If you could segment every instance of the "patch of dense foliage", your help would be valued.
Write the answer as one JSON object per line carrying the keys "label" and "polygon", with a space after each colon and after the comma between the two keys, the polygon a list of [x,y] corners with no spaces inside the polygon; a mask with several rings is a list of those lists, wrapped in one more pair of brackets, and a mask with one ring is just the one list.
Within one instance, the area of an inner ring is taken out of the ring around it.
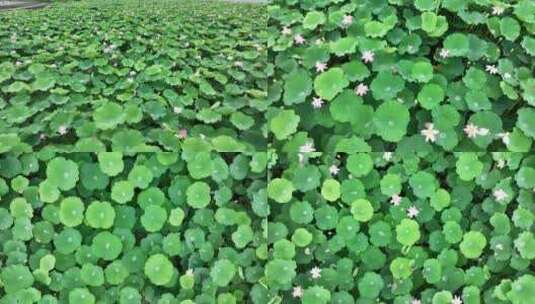
{"label": "patch of dense foliage", "polygon": [[535,2],[527,0],[506,2],[481,0],[381,0],[377,1],[275,0],[268,8],[269,21],[268,60],[274,67],[268,90],[268,99],[272,106],[267,113],[273,159],[267,190],[271,208],[268,229],[269,257],[265,271],[273,303],[325,304],[329,303],[462,304],[497,303],[530,304],[535,296],[535,273],[532,266],[535,258],[535,161],[533,141],[535,137]]}
{"label": "patch of dense foliage", "polygon": [[38,150],[51,147],[63,151],[147,151],[162,150],[179,151],[181,139],[187,136],[206,137],[223,145],[222,150],[240,151],[265,147],[266,143],[260,128],[265,107],[266,85],[266,50],[265,45],[266,11],[264,6],[192,0],[188,1],[158,2],[139,6],[139,1],[103,2],[74,2],[36,11],[20,11],[0,14],[0,152]]}
{"label": "patch of dense foliage", "polygon": [[354,151],[395,151],[399,146],[412,145],[425,149],[431,145],[447,151],[506,151],[521,152],[532,151],[535,134],[535,79],[533,75],[535,50],[535,2],[530,0],[507,2],[480,0],[418,0],[414,1],[392,0],[331,1],[323,0],[277,0],[268,9],[270,20],[269,61],[274,63],[275,69],[269,90],[269,99],[275,107],[269,112],[270,128],[275,141],[281,145],[291,141],[302,141],[306,138],[312,138],[321,152],[337,144],[339,152]]}
{"label": "patch of dense foliage", "polygon": [[0,258],[0,303],[74,303],[78,304],[109,303],[133,304],[138,303],[247,303],[252,296],[256,303],[263,303],[268,291],[260,281],[263,275],[263,265],[267,255],[263,224],[268,208],[265,186],[266,164],[265,153],[245,154],[217,154],[205,148],[174,153],[155,153],[124,155],[119,152],[58,154],[47,152],[1,156],[0,161]]}
{"label": "patch of dense foliage", "polygon": [[458,304],[499,303],[530,304],[535,296],[535,274],[533,270],[535,255],[534,221],[535,217],[535,155],[507,152],[480,153],[474,152],[447,153],[432,151],[417,152],[408,150],[400,153],[380,152],[344,154],[328,153],[304,153],[302,163],[282,156],[267,187],[272,210],[268,230],[268,242],[271,249],[265,272],[273,298],[279,303],[325,304],[334,303]]}

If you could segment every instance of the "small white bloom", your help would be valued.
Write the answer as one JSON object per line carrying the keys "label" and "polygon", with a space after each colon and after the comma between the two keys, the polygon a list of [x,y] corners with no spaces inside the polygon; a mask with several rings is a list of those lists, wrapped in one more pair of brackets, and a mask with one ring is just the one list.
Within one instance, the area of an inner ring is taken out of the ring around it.
{"label": "small white bloom", "polygon": [[300,147],[299,151],[301,152],[299,153],[311,153],[316,151],[316,148],[315,150],[313,142],[308,142],[306,143]]}
{"label": "small white bloom", "polygon": [[397,194],[395,194],[391,196],[390,203],[395,206],[398,206],[400,203],[402,199],[402,197]]}
{"label": "small white bloom", "polygon": [[375,56],[374,52],[370,51],[365,51],[362,55],[361,59],[366,63],[369,63],[374,61]]}
{"label": "small white bloom", "polygon": [[390,161],[392,159],[393,153],[394,152],[384,152],[383,155],[383,159],[386,161]]}
{"label": "small white bloom", "polygon": [[466,134],[468,138],[475,138],[478,134],[478,132],[479,128],[475,125],[471,123],[470,123],[466,125],[464,129],[463,129]]}
{"label": "small white bloom", "polygon": [[411,304],[421,304],[421,300],[414,298],[411,300]]}
{"label": "small white bloom", "polygon": [[439,131],[434,129],[434,125],[431,123],[426,123],[425,125],[425,129],[421,130],[421,136],[422,134],[425,138],[425,141],[428,142],[435,142],[437,137],[438,136],[440,132]]}
{"label": "small white bloom", "polygon": [[340,169],[335,165],[334,164],[329,167],[329,171],[331,175],[336,175],[338,174]]}
{"label": "small white bloom", "polygon": [[511,74],[507,72],[503,74],[503,78],[506,79],[507,79],[511,78]]}
{"label": "small white bloom", "polygon": [[494,65],[486,65],[485,70],[488,72],[493,75],[498,73],[498,70],[496,66]]}
{"label": "small white bloom", "polygon": [[237,68],[238,67],[242,68],[244,66],[243,62],[239,61],[235,61],[237,62],[234,62],[234,64]]}
{"label": "small white bloom", "polygon": [[67,127],[63,125],[61,125],[58,129],[58,133],[61,135],[63,135],[67,133]]}
{"label": "small white bloom", "polygon": [[443,48],[440,52],[439,56],[440,54],[440,58],[441,57],[444,59],[449,57],[450,51],[447,49]]}
{"label": "small white bloom", "polygon": [[495,15],[500,15],[504,12],[505,8],[501,6],[496,5],[494,6],[493,6],[492,10],[492,14]]}
{"label": "small white bloom", "polygon": [[451,302],[451,304],[463,304],[463,302],[459,296],[454,296]]}
{"label": "small white bloom", "polygon": [[304,292],[302,287],[301,286],[297,286],[293,288],[292,295],[295,298],[300,298],[302,297]]}
{"label": "small white bloom", "polygon": [[292,33],[291,29],[287,28],[289,27],[284,27],[281,32],[282,32],[283,35],[290,35]]}
{"label": "small white bloom", "polygon": [[294,39],[295,43],[299,45],[304,44],[305,40],[302,35],[298,34],[294,36]]}
{"label": "small white bloom", "polygon": [[413,218],[417,216],[418,215],[420,211],[414,206],[412,206],[407,209],[407,215],[409,218]]}
{"label": "small white bloom", "polygon": [[500,169],[504,168],[505,166],[505,161],[503,159],[499,159],[497,162],[497,165],[496,166]]}
{"label": "small white bloom", "polygon": [[496,189],[493,193],[494,198],[495,196],[496,201],[500,202],[504,200],[508,197],[508,194],[502,189]]}
{"label": "small white bloom", "polygon": [[173,108],[173,112],[177,114],[178,114],[182,113],[183,109],[181,107],[176,106],[174,107]]}
{"label": "small white bloom", "polygon": [[194,274],[193,270],[192,269],[188,269],[186,272],[186,275],[193,276]]}
{"label": "small white bloom", "polygon": [[478,128],[478,134],[476,135],[484,136],[488,135],[490,131],[488,128]]}
{"label": "small white bloom", "polygon": [[316,72],[324,72],[326,70],[327,66],[327,64],[320,62],[316,62],[315,66],[316,70]]}
{"label": "small white bloom", "polygon": [[313,267],[310,271],[310,273],[313,279],[317,279],[321,277],[321,270],[320,268],[316,266],[317,267]]}
{"label": "small white bloom", "polygon": [[318,109],[322,107],[324,103],[324,102],[321,98],[317,97],[314,97],[312,102],[311,103],[314,109]]}
{"label": "small white bloom", "polygon": [[343,19],[342,23],[344,26],[348,26],[352,24],[353,22],[353,16],[349,15],[345,15]]}
{"label": "small white bloom", "polygon": [[369,89],[368,86],[362,83],[361,83],[356,87],[355,88],[355,92],[358,96],[362,96],[366,95]]}
{"label": "small white bloom", "polygon": [[507,145],[508,143],[509,145],[510,139],[510,133],[508,132],[504,132],[502,133],[498,133],[497,135],[500,139],[501,137],[502,142]]}

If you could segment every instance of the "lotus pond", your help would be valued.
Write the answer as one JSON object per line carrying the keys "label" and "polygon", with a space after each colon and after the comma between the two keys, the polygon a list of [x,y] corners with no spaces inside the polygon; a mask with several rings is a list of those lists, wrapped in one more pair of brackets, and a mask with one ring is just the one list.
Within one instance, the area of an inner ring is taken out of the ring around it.
{"label": "lotus pond", "polygon": [[56,4],[44,10],[1,13],[0,18],[0,131],[1,151],[52,148],[65,151],[130,151],[179,150],[181,140],[185,137],[206,137],[223,151],[240,151],[266,145],[259,118],[265,110],[266,74],[265,24],[266,20],[265,7],[259,5],[235,4],[213,1],[165,1],[151,4],[135,1],[101,2],[70,2],[66,4]]}

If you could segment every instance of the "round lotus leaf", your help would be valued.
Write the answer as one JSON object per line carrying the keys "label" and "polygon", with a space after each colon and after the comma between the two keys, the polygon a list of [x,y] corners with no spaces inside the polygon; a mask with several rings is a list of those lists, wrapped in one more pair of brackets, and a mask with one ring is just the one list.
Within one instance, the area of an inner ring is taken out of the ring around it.
{"label": "round lotus leaf", "polygon": [[382,103],[377,109],[374,115],[373,120],[378,135],[386,141],[391,142],[397,142],[401,140],[406,133],[410,118],[409,110],[403,105],[398,102],[391,100]]}
{"label": "round lotus leaf", "polygon": [[146,261],[144,267],[144,272],[147,277],[153,284],[158,285],[164,285],[168,284],[171,280],[176,270],[171,262],[165,255],[161,254],[154,254],[149,257]]}
{"label": "round lotus leaf", "polygon": [[295,114],[294,110],[281,110],[276,116],[271,119],[269,123],[271,132],[274,134],[276,139],[281,140],[288,138],[289,136],[297,131],[297,127],[300,121],[300,117]]}
{"label": "round lotus leaf", "polygon": [[468,53],[469,49],[469,40],[467,36],[461,33],[453,33],[446,37],[444,41],[444,48],[448,51],[450,56],[464,56]]}
{"label": "round lotus leaf", "polygon": [[268,184],[267,190],[269,198],[274,200],[279,203],[287,203],[292,199],[292,194],[295,189],[293,185],[289,180],[282,178],[276,178],[271,180]]}
{"label": "round lotus leaf", "polygon": [[444,99],[445,93],[441,86],[434,84],[425,84],[422,88],[418,94],[417,99],[421,106],[426,109],[431,110],[435,108],[440,105],[440,104]]}
{"label": "round lotus leaf", "polygon": [[69,190],[73,188],[76,184],[79,178],[79,174],[78,167],[76,163],[70,160],[68,160],[62,157],[56,157],[49,162],[46,170],[47,176],[47,181],[51,184],[57,187],[62,190]]}
{"label": "round lotus leaf", "polygon": [[312,90],[312,80],[310,75],[307,70],[301,69],[297,69],[285,76],[284,81],[284,92],[283,99],[284,103],[288,105],[300,103],[304,102],[309,95],[311,94]]}
{"label": "round lotus leaf", "polygon": [[303,20],[303,28],[311,30],[318,28],[316,27],[326,22],[326,18],[323,12],[319,11],[310,11],[312,12],[308,12]]}
{"label": "round lotus leaf", "polygon": [[346,76],[343,69],[339,68],[332,68],[327,71],[322,73],[315,78],[314,83],[314,89],[317,95],[321,98],[327,101],[331,100],[339,94],[345,88],[349,85],[349,81]]}

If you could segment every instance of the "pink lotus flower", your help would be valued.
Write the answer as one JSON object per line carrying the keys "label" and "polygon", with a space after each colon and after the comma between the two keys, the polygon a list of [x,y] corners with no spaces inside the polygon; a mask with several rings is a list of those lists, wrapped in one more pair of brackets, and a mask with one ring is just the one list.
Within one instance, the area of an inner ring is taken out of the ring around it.
{"label": "pink lotus flower", "polygon": [[425,125],[425,129],[421,130],[421,134],[425,137],[425,141],[428,142],[435,142],[440,132],[439,131],[434,129],[434,125],[431,123],[426,123]]}
{"label": "pink lotus flower", "polygon": [[344,26],[348,26],[352,24],[353,22],[353,16],[349,15],[345,15],[343,19],[342,23]]}
{"label": "pink lotus flower", "polygon": [[317,97],[314,97],[312,102],[311,103],[314,109],[318,109],[322,107],[324,103],[324,102],[321,98]]}
{"label": "pink lotus flower", "polygon": [[412,206],[407,209],[407,215],[409,218],[413,218],[417,216],[418,215],[420,211],[414,206]]}
{"label": "pink lotus flower", "polygon": [[362,96],[366,95],[369,90],[368,86],[362,83],[361,83],[355,88],[355,92],[358,96]]}
{"label": "pink lotus flower", "polygon": [[316,62],[315,66],[316,70],[316,72],[324,72],[327,68],[327,64],[325,63],[320,62]]}
{"label": "pink lotus flower", "polygon": [[296,44],[300,45],[305,43],[305,40],[302,35],[298,34],[294,36],[294,40]]}
{"label": "pink lotus flower", "polygon": [[291,29],[287,28],[289,27],[284,27],[281,32],[283,35],[290,35],[292,33]]}
{"label": "pink lotus flower", "polygon": [[395,194],[391,196],[390,203],[395,206],[398,206],[400,203],[402,199],[402,197],[397,194]]}
{"label": "pink lotus flower", "polygon": [[336,175],[338,174],[340,169],[335,165],[334,164],[329,167],[329,171],[331,175]]}
{"label": "pink lotus flower", "polygon": [[185,129],[180,129],[177,135],[178,138],[181,139],[185,139],[188,135],[188,131]]}
{"label": "pink lotus flower", "polygon": [[361,59],[366,63],[369,63],[374,61],[375,56],[374,52],[370,51],[365,51],[362,55]]}

